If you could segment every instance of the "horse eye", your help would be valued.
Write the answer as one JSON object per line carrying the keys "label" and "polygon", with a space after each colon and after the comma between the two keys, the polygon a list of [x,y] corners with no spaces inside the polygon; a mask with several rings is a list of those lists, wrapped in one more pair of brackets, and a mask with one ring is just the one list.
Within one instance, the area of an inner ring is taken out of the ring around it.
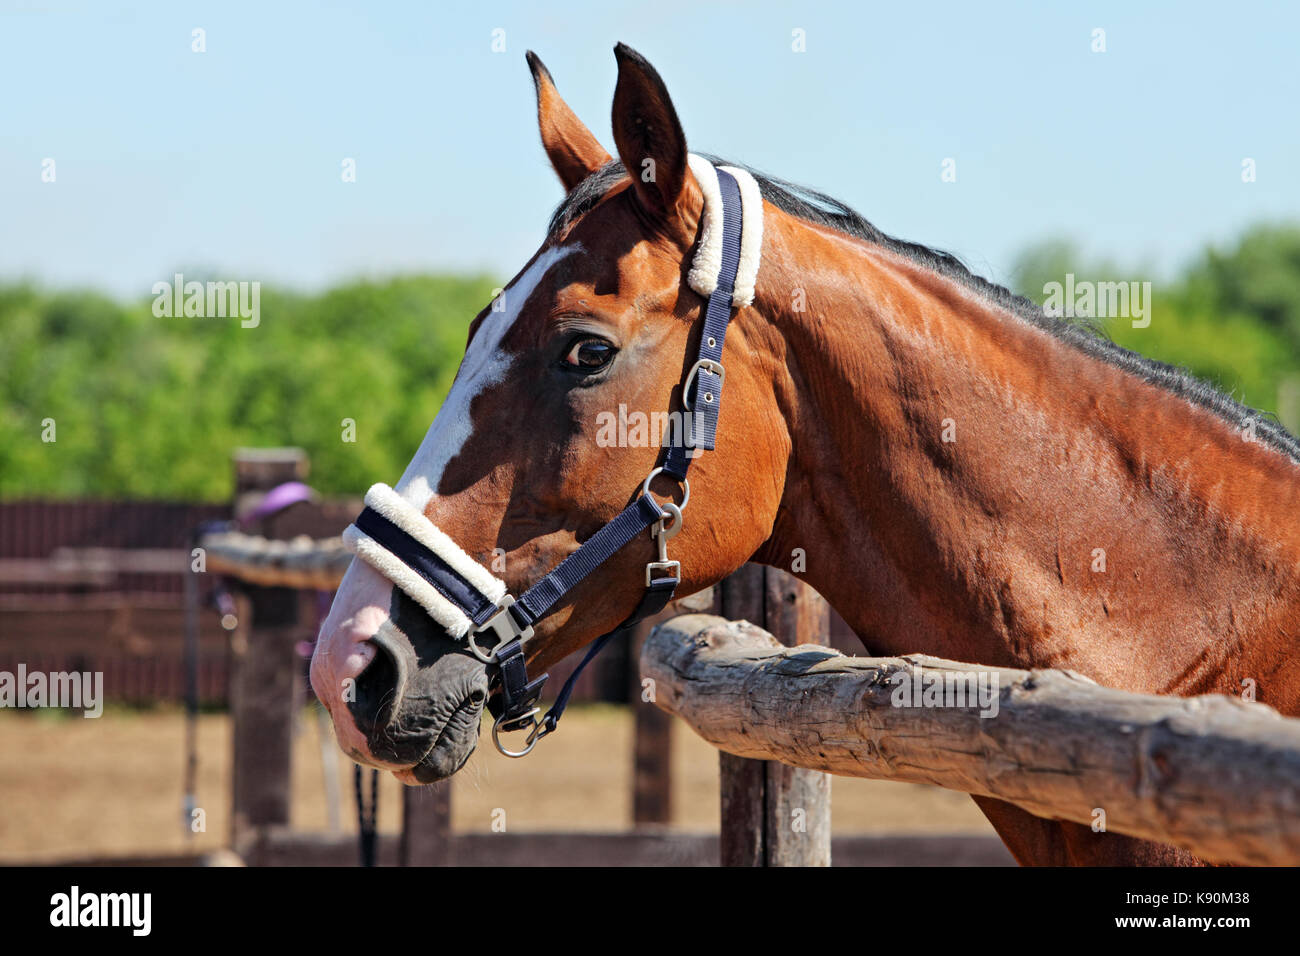
{"label": "horse eye", "polygon": [[608,365],[618,351],[614,346],[604,340],[593,338],[586,338],[576,342],[565,357],[565,361],[569,366],[586,371],[596,371]]}

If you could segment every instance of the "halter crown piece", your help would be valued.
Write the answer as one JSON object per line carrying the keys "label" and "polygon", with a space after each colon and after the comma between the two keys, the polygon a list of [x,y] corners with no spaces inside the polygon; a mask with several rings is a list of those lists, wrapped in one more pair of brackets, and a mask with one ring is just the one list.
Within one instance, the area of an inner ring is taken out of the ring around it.
{"label": "halter crown piece", "polygon": [[[690,492],[686,477],[694,449],[713,450],[725,372],[721,359],[731,310],[752,304],[760,259],[763,221],[761,191],[752,176],[741,168],[714,165],[693,153],[687,161],[705,197],[698,248],[686,281],[694,291],[707,298],[697,360],[684,378],[682,394],[692,433],[666,448],[662,463],[647,475],[637,499],[516,600],[506,586],[389,486],[376,483],[365,496],[366,507],[342,536],[347,547],[423,607],[432,619],[495,671],[492,678],[502,693],[494,711],[493,741],[499,751],[512,758],[527,755],[539,739],[554,731],[580,673],[605,645],[669,604],[681,580],[679,562],[668,559],[667,542],[680,531]],[[549,614],[559,601],[616,552],[648,528],[658,547],[657,559],[646,564],[644,594],[633,613],[613,630],[597,639],[561,690],[554,704],[540,720],[538,703],[547,674],[528,680],[523,644],[533,636],[533,626]],[[648,487],[661,472],[682,483],[682,504],[655,501]],[[512,751],[501,742],[501,732],[528,731],[524,749]]]}

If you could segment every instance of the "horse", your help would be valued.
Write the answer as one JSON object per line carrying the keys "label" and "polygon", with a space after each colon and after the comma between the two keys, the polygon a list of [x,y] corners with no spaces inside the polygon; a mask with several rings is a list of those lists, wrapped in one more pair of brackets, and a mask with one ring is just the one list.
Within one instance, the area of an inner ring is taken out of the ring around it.
{"label": "horse", "polygon": [[[483,711],[514,695],[530,705],[538,695],[527,679],[634,618],[659,567],[681,597],[712,586],[750,560],[786,569],[800,555],[800,576],[830,602],[873,654],[923,653],[1005,667],[1070,669],[1111,687],[1161,695],[1251,694],[1285,714],[1300,715],[1300,442],[1274,422],[1173,367],[1146,359],[973,274],[951,255],[888,236],[831,196],[691,154],[664,80],[640,54],[619,43],[612,117],[615,160],[562,99],[547,68],[529,52],[542,146],[566,193],[536,254],[470,325],[466,351],[450,392],[397,486],[372,489],[369,531],[352,531],[357,551],[319,633],[310,676],[345,752],[414,786],[444,779],[461,769],[477,745]],[[1187,851],[1032,815],[1008,803],[974,798],[1020,864],[1196,865]],[[657,444],[597,442],[597,423],[616,409],[680,411],[722,385],[726,389],[710,448],[692,450],[689,489]],[[714,341],[701,316],[721,294],[697,281],[702,259],[716,256],[718,224],[708,217],[721,181],[747,187],[738,278],[721,308],[729,330],[717,369],[697,357]],[[487,607],[515,674],[474,639],[492,628],[444,609],[445,587],[425,587],[398,553],[405,545],[450,558]],[[525,626],[505,605],[577,553],[599,546],[601,559],[552,596],[548,615]],[[600,542],[644,500],[652,503],[617,549]]]}

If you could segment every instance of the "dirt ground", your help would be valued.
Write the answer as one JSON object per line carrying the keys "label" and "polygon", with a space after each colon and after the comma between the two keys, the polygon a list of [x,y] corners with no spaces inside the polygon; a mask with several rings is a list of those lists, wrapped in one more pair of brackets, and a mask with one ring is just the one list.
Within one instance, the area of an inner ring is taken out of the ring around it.
{"label": "dirt ground", "polygon": [[[109,709],[97,720],[53,711],[0,713],[0,863],[208,851],[229,845],[230,729],[226,714],[207,714],[200,717],[198,805],[206,811],[206,832],[190,835],[182,825],[182,775],[184,760],[184,720],[182,711]],[[509,760],[493,751],[486,731],[468,766],[452,781],[453,826],[459,830],[490,830],[494,812],[504,811],[508,830],[621,830],[631,825],[632,717],[626,708],[594,705],[571,708],[561,730],[526,760]],[[837,778],[832,789],[835,832],[993,832],[967,796],[924,786]],[[674,727],[674,825],[691,831],[718,828],[717,752],[678,723]],[[303,830],[329,831],[321,731],[314,711],[304,709],[296,723],[293,756],[292,825]],[[380,778],[379,829],[396,832],[400,827],[400,785],[387,773]],[[344,832],[356,832],[352,763],[339,754],[340,825]],[[326,730],[323,742],[334,752],[333,734]]]}

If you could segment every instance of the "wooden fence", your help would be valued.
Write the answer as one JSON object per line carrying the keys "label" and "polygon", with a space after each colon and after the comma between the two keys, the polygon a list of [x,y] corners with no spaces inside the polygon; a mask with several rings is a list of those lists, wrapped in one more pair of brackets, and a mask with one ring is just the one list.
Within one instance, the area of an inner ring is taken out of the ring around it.
{"label": "wooden fence", "polygon": [[[840,775],[930,784],[1012,802],[1039,816],[1085,824],[1103,822],[1107,830],[1183,847],[1211,862],[1275,865],[1300,864],[1300,720],[1285,718],[1264,705],[1220,695],[1185,698],[1135,694],[1104,687],[1065,671],[1026,671],[953,662],[919,655],[902,658],[860,658],[813,646],[789,648],[758,627],[709,615],[684,615],[657,628],[642,651],[642,668],[660,706],[682,718],[702,737],[726,753]],[[793,787],[768,796],[770,807],[807,805],[807,788]],[[819,854],[826,841],[804,836],[808,853]],[[790,831],[788,812],[775,821]]]}
{"label": "wooden fence", "polygon": [[[626,692],[635,714],[633,829],[623,833],[459,834],[451,828],[451,789],[446,783],[404,794],[401,838],[379,838],[380,864],[549,865],[559,858],[570,864],[790,865],[1009,864],[1010,856],[995,838],[980,836],[831,836],[830,773],[928,783],[1011,801],[1043,816],[1093,824],[1103,809],[1108,829],[1187,847],[1208,860],[1254,863],[1300,863],[1300,721],[1282,718],[1267,708],[1228,698],[1181,699],[1123,694],[1059,672],[1024,672],[922,658],[882,659],[843,657],[826,645],[831,611],[816,592],[780,570],[749,565],[709,591],[675,603],[636,630]],[[349,864],[357,861],[356,838],[289,829],[291,727],[304,691],[299,645],[314,636],[321,592],[336,588],[351,558],[338,540],[302,536],[313,528],[286,512],[244,532],[204,536],[206,571],[241,581],[229,650],[233,753],[232,847],[250,864]],[[670,745],[673,712],[720,750],[721,834],[700,836],[672,832]],[[891,707],[891,679],[921,680],[921,673],[997,675],[999,715],[989,720],[968,707]],[[236,453],[237,506],[276,484],[306,477],[306,459],[297,449]],[[642,648],[641,667],[658,706],[645,702],[635,648]],[[341,512],[337,506],[324,519],[338,528]]]}

